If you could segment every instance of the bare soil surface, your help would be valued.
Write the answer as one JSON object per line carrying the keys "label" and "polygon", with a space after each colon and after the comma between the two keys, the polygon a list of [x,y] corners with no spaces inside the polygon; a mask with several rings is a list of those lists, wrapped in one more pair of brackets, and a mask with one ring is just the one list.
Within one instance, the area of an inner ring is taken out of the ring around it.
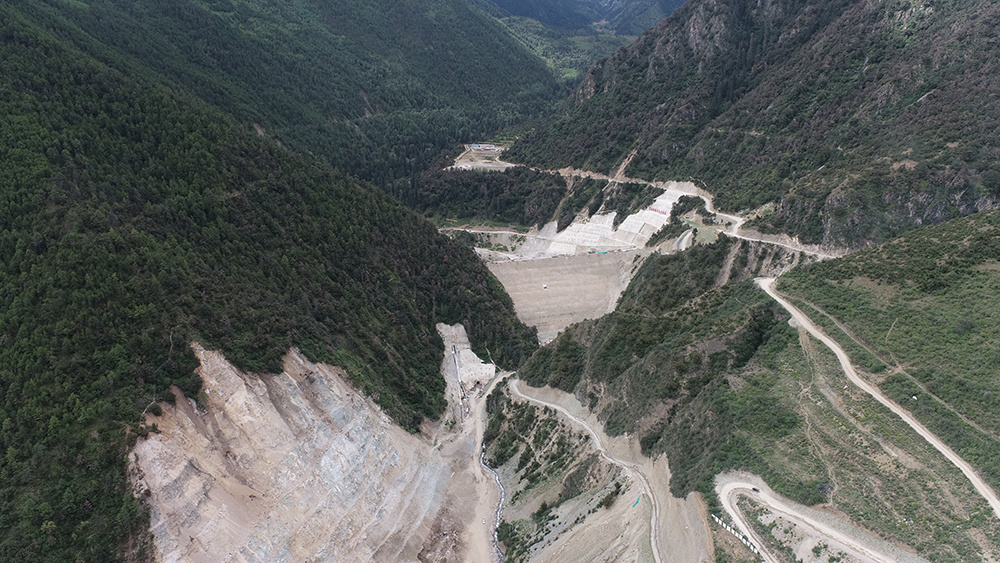
{"label": "bare soil surface", "polygon": [[697,186],[694,182],[660,181],[649,181],[637,178],[616,177],[612,178],[603,174],[569,168],[547,171],[569,177],[582,177],[651,185],[670,192],[699,197],[705,202],[706,210],[716,215],[719,226],[713,228],[727,235],[746,240],[764,242],[822,258],[831,258],[845,255],[847,250],[826,248],[817,245],[803,244],[796,238],[784,234],[776,235],[766,234],[750,229],[742,228],[747,219],[739,215],[723,213],[715,208],[713,194]]}
{"label": "bare soil surface", "polygon": [[[510,383],[512,395],[554,409],[574,425],[586,431],[590,436],[594,447],[606,461],[622,468],[642,492],[642,500],[648,499],[650,508],[647,521],[643,523],[649,534],[647,542],[652,561],[677,561],[694,562],[715,560],[707,522],[707,514],[704,503],[698,495],[693,493],[683,500],[672,496],[669,489],[670,472],[665,455],[653,460],[642,455],[638,440],[624,436],[612,438],[604,433],[602,424],[573,395],[551,388],[531,388],[515,380]],[[609,541],[601,532],[601,526],[582,527],[576,535],[569,535],[554,543],[550,553],[561,555],[550,560],[580,560],[567,556]],[[632,503],[616,503],[626,507]],[[618,531],[620,525],[611,529]]]}
{"label": "bare soil surface", "polygon": [[[531,561],[557,563],[561,562],[620,561],[648,562],[654,560],[649,545],[649,527],[651,506],[639,483],[630,481],[613,506],[606,509],[601,509],[590,515],[581,523],[565,531],[554,529],[551,535],[530,558]],[[559,507],[556,512],[561,513],[562,521],[571,520],[584,514],[589,506],[600,499],[585,499],[570,501]]]}
{"label": "bare soil surface", "polygon": [[[692,182],[651,182],[622,176],[627,162],[612,176],[568,168],[543,171],[566,176],[648,184],[664,190],[648,208],[639,210],[615,225],[616,213],[578,217],[561,232],[555,222],[524,232],[491,227],[450,227],[441,230],[463,229],[487,240],[477,251],[510,294],[522,321],[538,329],[540,343],[548,343],[570,324],[611,312],[637,269],[636,256],[646,257],[652,251],[645,248],[650,238],[668,222],[673,205],[683,196],[695,196],[704,200],[707,212],[715,214],[716,224],[699,229],[699,240],[704,238],[702,230],[715,237],[717,232],[752,241],[760,241],[820,258],[835,257],[843,252],[802,244],[788,236],[766,235],[741,228],[746,218],[718,212],[714,207],[712,195]],[[467,149],[455,162],[455,167],[494,169],[501,163],[501,150],[487,151]],[[679,237],[658,245],[658,251],[682,252],[695,243],[694,232],[687,231]]]}
{"label": "bare soil surface", "polygon": [[[737,214],[729,214],[718,211],[714,205],[714,198],[712,194],[698,186],[692,181],[684,182],[672,181],[662,182],[626,177],[624,171],[634,153],[621,164],[613,176],[569,167],[556,170],[534,169],[539,171],[557,174],[567,177],[587,178],[621,182],[635,183],[657,187],[672,195],[674,201],[682,195],[696,196],[704,200],[708,212],[716,215],[719,226],[713,228],[730,236],[752,241],[764,242],[808,254],[823,259],[843,256],[848,252],[844,249],[830,248],[801,243],[798,238],[782,234],[766,234],[750,229],[743,229],[746,218]],[[468,150],[457,158],[453,167],[469,169],[474,168],[501,170],[518,165],[501,161],[502,150],[493,155],[486,155]]]}
{"label": "bare soil surface", "polygon": [[465,145],[465,151],[458,157],[450,168],[464,170],[470,170],[477,169],[502,171],[517,165],[500,160],[500,156],[506,147],[496,146],[492,149],[475,149],[470,145]]}
{"label": "bare soil surface", "polygon": [[648,253],[643,251],[585,254],[535,260],[496,262],[487,265],[502,284],[513,300],[518,317],[526,324],[537,328],[539,341],[544,344],[550,341],[569,325],[583,320],[597,318],[614,310],[618,299],[630,281],[635,271]]}
{"label": "bare soil surface", "polygon": [[494,478],[479,464],[483,427],[484,396],[496,379],[492,367],[469,355],[467,338],[459,327],[444,327],[449,344],[442,368],[460,403],[438,424],[428,424],[421,435],[410,434],[391,421],[374,402],[350,387],[341,369],[310,362],[295,350],[285,356],[284,372],[274,375],[244,375],[218,354],[193,345],[200,360],[206,400],[201,406],[177,393],[176,405],[162,404],[162,416],[148,416],[147,424],[156,424],[160,431],[139,442],[131,454],[134,484],[151,508],[151,526],[158,561],[230,562],[269,561],[498,561],[493,538],[499,494]]}
{"label": "bare soil surface", "polygon": [[649,239],[667,223],[674,205],[685,192],[666,188],[648,207],[637,211],[617,222],[617,212],[599,213],[589,216],[584,213],[576,217],[572,223],[560,231],[556,222],[549,222],[542,227],[520,232],[512,230],[492,227],[444,227],[441,231],[462,230],[488,238],[489,242],[482,255],[488,261],[536,259],[588,253],[644,249]]}
{"label": "bare soil surface", "polygon": [[[460,535],[468,560],[483,561],[496,561],[500,559],[495,545],[496,511],[501,499],[494,476],[480,462],[485,416],[485,398],[503,374],[497,375],[495,366],[485,363],[472,352],[468,337],[463,326],[438,324],[437,328],[445,343],[445,354],[442,363],[442,370],[448,391],[457,390],[457,396],[449,395],[449,412],[459,412],[459,417],[451,422],[445,417],[440,424],[430,425],[424,430],[453,469],[449,485],[450,498],[444,506],[446,511],[452,511],[460,521],[452,522],[452,529],[464,528]],[[435,555],[424,560],[435,561],[441,560]]]}

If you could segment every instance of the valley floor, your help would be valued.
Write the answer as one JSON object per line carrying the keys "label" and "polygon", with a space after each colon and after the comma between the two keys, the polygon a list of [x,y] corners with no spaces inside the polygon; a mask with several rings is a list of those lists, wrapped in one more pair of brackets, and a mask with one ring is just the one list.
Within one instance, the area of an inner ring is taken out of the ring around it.
{"label": "valley floor", "polygon": [[[767,235],[743,228],[745,217],[719,213],[712,206],[712,196],[692,183],[652,183],[665,192],[654,204],[655,214],[643,210],[630,216],[615,230],[607,216],[579,217],[564,231],[557,233],[553,224],[526,233],[495,228],[464,227],[484,238],[489,248],[477,249],[514,299],[519,316],[525,323],[537,327],[543,344],[555,338],[563,329],[576,322],[614,310],[617,298],[627,286],[642,260],[655,251],[668,253],[683,251],[694,242],[691,230],[652,249],[644,249],[650,234],[663,225],[656,214],[669,211],[680,195],[696,195],[704,200],[708,211],[716,214],[714,224],[698,224],[699,228],[792,251],[795,259],[769,273],[776,276],[798,264],[799,256],[821,260],[846,255],[846,250],[806,245],[785,235]],[[720,502],[744,537],[765,561],[785,561],[790,557],[807,561],[924,561],[921,557],[861,530],[838,511],[820,511],[797,504],[772,491],[759,477],[747,474],[725,474],[716,477]],[[650,525],[662,535],[651,534],[651,559],[659,561],[669,544],[670,560],[697,561],[699,557],[714,558],[710,539],[715,531],[726,534],[722,526],[711,527],[706,516],[694,517],[688,502],[671,497],[666,459],[658,458],[656,463],[625,447],[612,454],[601,425],[573,396],[548,388],[530,388],[513,382],[510,386],[512,396],[554,409],[564,419],[587,431],[602,457],[628,474],[651,499]],[[758,285],[791,314],[800,331],[819,340],[834,352],[848,381],[880,402],[935,448],[968,479],[975,491],[1000,515],[1000,500],[973,468],[904,409],[888,400],[876,387],[859,377],[843,350],[800,311],[773,291],[773,278],[758,280]],[[569,177],[648,183],[642,180],[569,169],[547,171]],[[713,531],[704,535],[705,543],[691,542],[677,527],[679,521],[689,527],[693,521]],[[565,554],[574,553],[563,536],[551,541]],[[534,552],[534,559],[547,560],[552,552],[547,548]],[[774,531],[762,542],[761,527]],[[775,553],[775,544],[792,551]],[[586,545],[588,536],[573,536]],[[725,536],[714,536],[726,544]],[[988,541],[978,543],[988,549]],[[498,155],[491,165],[501,162]]]}
{"label": "valley floor", "polygon": [[[650,546],[651,559],[658,563],[666,561],[700,562],[713,560],[712,544],[708,528],[706,507],[700,496],[692,493],[685,499],[674,498],[669,489],[670,473],[666,458],[661,456],[653,460],[642,454],[637,440],[622,436],[613,438],[604,433],[603,426],[572,394],[550,388],[532,388],[513,381],[509,386],[513,396],[554,410],[573,425],[583,429],[589,436],[594,448],[610,463],[621,468],[638,487],[644,501],[648,500],[650,507],[648,519],[646,544]],[[593,551],[595,546],[604,546],[617,540],[617,526],[610,526],[611,537],[607,536],[609,526],[583,525],[574,534],[564,536],[538,554],[538,560],[561,561],[576,561],[585,560],[582,555]],[[626,502],[617,504],[630,510],[635,507]]]}

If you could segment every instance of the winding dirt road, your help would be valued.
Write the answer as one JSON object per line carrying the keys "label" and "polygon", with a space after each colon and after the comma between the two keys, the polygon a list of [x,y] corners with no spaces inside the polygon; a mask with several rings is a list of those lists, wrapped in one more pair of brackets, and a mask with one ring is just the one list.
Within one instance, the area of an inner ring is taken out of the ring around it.
{"label": "winding dirt road", "polygon": [[[756,547],[761,558],[766,563],[779,563],[778,559],[767,550],[767,543],[760,538],[749,524],[748,520],[736,506],[738,495],[743,494],[749,495],[757,488],[754,484],[743,482],[733,482],[722,485],[717,485],[716,490],[718,497],[724,508],[730,515],[737,527],[750,542]],[[755,499],[762,503],[762,499]]]}
{"label": "winding dirt road", "polygon": [[509,388],[513,394],[522,399],[554,409],[585,430],[589,435],[595,448],[604,459],[610,463],[620,467],[634,479],[641,486],[651,502],[650,543],[653,557],[656,563],[661,563],[660,548],[656,533],[659,528],[660,514],[660,504],[655,495],[647,477],[637,465],[611,456],[602,441],[599,433],[584,420],[574,415],[558,404],[545,401],[526,395],[519,390],[519,380],[512,379],[509,384]]}
{"label": "winding dirt road", "polygon": [[766,507],[775,515],[795,523],[803,533],[816,537],[822,537],[829,544],[835,545],[835,550],[849,553],[861,561],[870,561],[880,563],[898,563],[901,559],[912,560],[921,560],[916,556],[896,550],[889,546],[882,546],[881,550],[872,546],[870,541],[860,541],[860,534],[848,532],[830,524],[815,516],[815,512],[788,500],[773,491],[757,478],[749,476],[742,478],[737,474],[731,474],[719,479],[716,488],[720,501],[725,509],[733,518],[738,528],[758,548],[760,557],[767,563],[776,563],[780,561],[774,554],[767,551],[766,546],[749,524],[748,520],[737,507],[736,503],[739,496],[745,496]]}
{"label": "winding dirt road", "polygon": [[967,477],[977,491],[989,504],[999,519],[1000,517],[1000,499],[975,471],[972,466],[929,430],[908,411],[888,398],[876,387],[860,377],[852,365],[848,356],[840,346],[811,321],[805,314],[774,290],[775,278],[757,278],[755,283],[790,313],[795,322],[833,351],[849,380],[897,415],[916,432],[941,453]]}

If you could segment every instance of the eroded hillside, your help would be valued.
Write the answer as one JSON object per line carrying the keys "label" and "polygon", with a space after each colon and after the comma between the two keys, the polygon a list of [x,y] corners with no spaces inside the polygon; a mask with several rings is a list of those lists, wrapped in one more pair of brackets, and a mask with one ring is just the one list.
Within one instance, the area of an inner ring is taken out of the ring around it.
{"label": "eroded hillside", "polygon": [[[499,496],[491,477],[478,466],[477,445],[482,426],[460,414],[433,440],[406,431],[388,418],[374,402],[349,385],[344,370],[307,361],[297,350],[286,354],[281,374],[244,374],[218,353],[194,345],[205,387],[198,403],[179,394],[175,405],[163,405],[160,415],[146,417],[157,430],[135,446],[132,456],[134,482],[152,510],[151,528],[158,560],[214,562],[336,560],[367,561],[488,561],[492,556],[493,515]],[[469,389],[478,375],[481,369],[464,382]],[[467,338],[461,354],[470,354]],[[456,361],[450,353],[444,363]]]}
{"label": "eroded hillside", "polygon": [[[256,372],[280,372],[282,355],[295,345],[311,358],[343,366],[355,387],[372,396],[402,425],[414,428],[445,409],[438,322],[465,322],[477,351],[513,368],[535,348],[533,334],[517,321],[509,299],[473,252],[438,235],[435,228],[374,188],[265,139],[183,90],[159,84],[146,73],[125,74],[57,38],[37,3],[0,4],[0,60],[0,226],[0,470],[0,560],[51,561],[141,559],[147,542],[146,509],[129,494],[124,459],[136,437],[137,422],[146,405],[169,397],[170,384],[195,397],[202,383],[193,371],[198,362],[184,343],[194,340],[224,352],[239,367]],[[495,338],[510,329],[522,336]]]}

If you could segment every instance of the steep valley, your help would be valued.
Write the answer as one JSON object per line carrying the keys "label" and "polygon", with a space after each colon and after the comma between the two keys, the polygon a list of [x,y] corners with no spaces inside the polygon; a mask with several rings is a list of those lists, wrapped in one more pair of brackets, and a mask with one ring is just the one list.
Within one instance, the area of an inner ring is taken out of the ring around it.
{"label": "steep valley", "polygon": [[509,149],[508,159],[543,168],[575,167],[609,174],[631,153],[628,175],[660,180],[696,178],[717,195],[720,209],[730,211],[770,209],[754,222],[757,229],[800,237],[804,242],[856,247],[883,242],[906,230],[997,207],[1000,197],[996,135],[1000,116],[996,83],[998,6],[992,1],[961,2],[826,0],[783,1],[710,0],[687,2],[631,45],[592,66],[574,95]]}
{"label": "steep valley", "polygon": [[[982,460],[976,471],[947,447],[948,459],[927,445],[935,435],[908,427],[914,420],[907,410],[888,410],[857,390],[870,388],[845,376],[844,370],[799,323],[796,331],[779,327],[787,315],[749,282],[753,277],[805,271],[818,260],[836,270],[846,250],[803,245],[789,236],[764,235],[744,228],[745,218],[727,214],[725,222],[708,220],[706,209],[684,218],[701,232],[717,232],[717,237],[698,236],[696,246],[679,253],[676,241],[686,240],[691,231],[644,250],[639,243],[605,254],[595,253],[629,220],[641,222],[641,211],[619,223],[602,210],[558,230],[554,221],[539,229],[505,231],[501,226],[448,228],[473,232],[482,246],[476,249],[511,292],[520,318],[553,339],[519,371],[519,378],[551,397],[570,390],[566,404],[592,418],[597,431],[637,441],[643,453],[665,465],[652,471],[662,479],[656,492],[669,498],[703,491],[717,520],[708,523],[718,558],[760,554],[768,561],[813,561],[922,560],[926,557],[959,560],[994,552],[996,529],[983,498],[995,498],[974,472],[993,475],[989,452],[965,454]],[[575,523],[580,507],[558,492],[588,474],[590,486],[607,491],[597,463],[551,455],[533,446],[538,421],[554,415],[504,406],[505,427],[490,449],[510,491],[529,506],[509,511],[505,547],[518,560],[547,560],[555,552],[571,558],[581,556],[566,538],[594,536],[585,523]],[[605,272],[603,284],[585,280],[598,274],[592,258],[632,254],[636,257],[626,288],[604,317],[555,324],[539,312],[557,305],[559,286],[568,285],[565,311],[600,304],[596,298],[617,275]],[[981,219],[981,230],[953,260],[965,267],[967,254],[986,257],[993,219]],[[736,479],[740,484],[720,508],[715,479]],[[978,313],[955,326],[976,331],[986,319]],[[874,361],[851,354],[860,370],[878,369]],[[718,472],[740,468],[765,475],[737,476]],[[931,257],[922,233],[914,250]],[[921,510],[899,505],[903,496],[927,508]],[[934,537],[945,530],[954,536],[950,542],[935,543]],[[935,486],[913,490],[910,479],[924,480]],[[513,381],[510,398],[527,400]],[[566,176],[601,175],[575,170],[561,170]],[[579,237],[588,229],[612,235]],[[872,519],[872,514],[893,515],[892,520]],[[710,210],[711,194],[700,192]],[[966,532],[961,522],[978,522]],[[551,523],[538,516],[547,508]],[[879,382],[877,371],[863,376]],[[662,206],[668,214],[677,200]],[[975,232],[955,225],[959,233]],[[757,330],[760,340],[747,340]],[[642,556],[657,560],[654,551]]]}
{"label": "steep valley", "polygon": [[[995,132],[1000,124],[1000,3],[910,0],[423,0],[23,0],[0,8],[0,562],[574,562],[579,561],[831,563],[1000,561],[1000,153]],[[676,12],[575,79],[591,61],[677,7]]]}
{"label": "steep valley", "polygon": [[[673,254],[649,253],[607,317],[561,324],[558,338],[534,356],[514,379],[476,357],[462,325],[437,325],[446,350],[441,366],[449,404],[439,422],[424,424],[419,435],[407,433],[346,382],[342,370],[309,362],[295,350],[285,356],[283,374],[255,375],[240,373],[219,354],[195,347],[205,388],[197,402],[181,397],[146,420],[157,427],[133,452],[135,482],[152,508],[152,529],[160,561],[292,561],[308,559],[459,561],[495,561],[499,549],[507,561],[631,560],[644,561],[738,559],[758,553],[766,560],[842,561],[953,559],[993,552],[996,531],[967,480],[895,417],[852,389],[841,368],[799,327],[797,341],[768,297],[749,283],[753,275],[777,275],[802,265],[803,254],[775,243],[721,237]],[[625,373],[609,378],[599,372],[623,319],[670,305],[671,294],[694,296],[675,326],[667,313],[658,329],[666,340],[648,352],[628,343],[640,360],[622,364]],[[696,339],[679,352],[668,340],[686,332]],[[568,258],[543,257],[502,262],[515,267]],[[585,266],[563,272],[568,281],[589,271]],[[747,331],[765,335],[747,351]],[[502,499],[491,470],[480,465],[480,451],[503,487]],[[911,479],[934,484],[905,492]],[[934,535],[954,534],[948,543],[934,544]],[[871,521],[872,514],[895,514],[894,519]],[[530,296],[515,297],[518,312]]]}

